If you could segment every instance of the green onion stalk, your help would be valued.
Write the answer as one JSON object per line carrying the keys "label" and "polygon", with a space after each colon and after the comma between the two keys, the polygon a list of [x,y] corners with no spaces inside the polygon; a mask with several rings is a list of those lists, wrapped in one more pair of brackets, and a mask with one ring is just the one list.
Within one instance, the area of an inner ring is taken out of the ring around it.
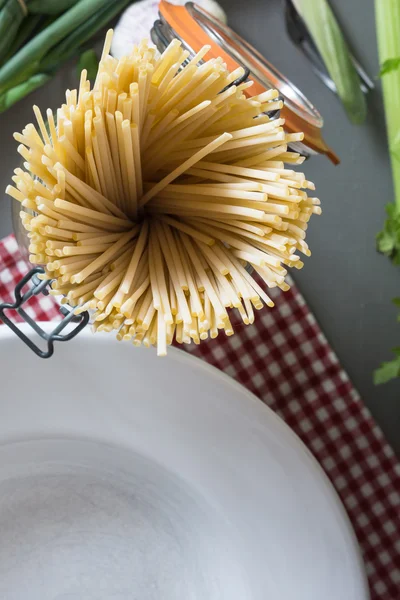
{"label": "green onion stalk", "polygon": [[[29,11],[42,11],[39,19],[37,12],[28,16],[26,22],[18,21],[18,26],[22,23],[17,32],[13,31],[13,38],[11,46],[15,52],[12,56],[8,47],[7,60],[1,64],[2,46],[0,42],[0,112],[5,111],[13,104],[48,81],[62,64],[75,55],[84,52],[87,41],[123,10],[132,0],[34,0],[30,2],[24,1]],[[0,40],[3,26],[9,23],[9,17],[2,19],[4,9],[11,4],[11,0],[0,0]],[[21,2],[15,1],[21,13]],[[60,14],[56,13],[60,8],[65,11]]]}
{"label": "green onion stalk", "polygon": [[31,30],[35,29],[41,20],[45,20],[46,16],[51,15],[53,16],[58,15],[72,7],[79,0],[0,0],[0,63],[4,62],[9,53],[9,49],[14,46],[15,38],[19,38],[20,30]]}

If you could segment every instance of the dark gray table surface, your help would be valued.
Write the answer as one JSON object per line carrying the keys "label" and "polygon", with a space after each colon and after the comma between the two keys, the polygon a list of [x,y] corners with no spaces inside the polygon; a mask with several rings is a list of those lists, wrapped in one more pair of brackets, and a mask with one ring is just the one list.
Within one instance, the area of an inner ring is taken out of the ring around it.
{"label": "dark gray table surface", "polygon": [[[321,157],[314,157],[303,166],[308,178],[316,183],[318,195],[323,202],[323,216],[313,219],[308,231],[308,241],[313,252],[302,271],[295,274],[295,279],[322,328],[363,399],[396,451],[400,452],[400,379],[381,387],[375,387],[372,382],[372,371],[382,361],[391,357],[390,348],[400,345],[400,325],[396,325],[396,311],[389,300],[400,295],[400,271],[375,252],[374,236],[381,227],[384,216],[384,204],[392,199],[392,185],[386,143],[380,86],[369,96],[369,118],[364,126],[351,126],[339,102],[314,74],[305,58],[295,48],[284,33],[283,0],[220,0],[228,15],[230,25],[266,56],[275,66],[298,86],[321,111],[325,119],[324,136],[342,160],[337,168]],[[1,145],[0,184],[4,189],[16,164],[15,145],[12,141],[12,131],[20,131],[32,118],[31,106],[35,102],[43,109],[56,106],[63,100],[65,88],[77,85],[74,68],[68,66],[48,85],[0,116]],[[373,0],[330,0],[359,60],[373,78],[378,71],[373,4]],[[11,231],[9,200],[0,202],[0,238]]]}

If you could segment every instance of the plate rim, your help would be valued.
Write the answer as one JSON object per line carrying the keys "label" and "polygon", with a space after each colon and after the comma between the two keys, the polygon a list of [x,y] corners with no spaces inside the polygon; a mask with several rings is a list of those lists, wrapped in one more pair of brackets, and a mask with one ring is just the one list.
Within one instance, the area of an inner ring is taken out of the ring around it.
{"label": "plate rim", "polygon": [[[195,366],[196,370],[200,368],[211,376],[230,386],[234,387],[245,398],[265,414],[266,418],[275,422],[291,439],[308,460],[310,470],[312,469],[329,494],[347,527],[348,532],[352,542],[354,557],[358,561],[359,573],[359,583],[364,585],[365,600],[370,599],[370,593],[366,569],[360,546],[351,521],[340,495],[317,459],[300,437],[282,418],[259,397],[238,381],[217,367],[198,357],[182,349],[171,346],[168,350],[178,362],[187,362]],[[91,343],[118,344],[118,340],[107,332],[93,333],[88,325],[79,334]],[[4,324],[0,324],[0,344],[9,341],[22,343],[13,331]],[[55,321],[40,321],[40,326],[47,331],[51,331],[54,327]],[[17,323],[20,329],[30,331],[31,327],[25,323]],[[35,357],[31,350],[25,345],[26,350],[37,360],[52,360]],[[151,352],[155,349],[139,348],[133,350],[144,352]],[[163,357],[157,357],[156,360],[163,360]],[[54,351],[57,352],[57,343]],[[75,343],[80,340],[75,339]]]}

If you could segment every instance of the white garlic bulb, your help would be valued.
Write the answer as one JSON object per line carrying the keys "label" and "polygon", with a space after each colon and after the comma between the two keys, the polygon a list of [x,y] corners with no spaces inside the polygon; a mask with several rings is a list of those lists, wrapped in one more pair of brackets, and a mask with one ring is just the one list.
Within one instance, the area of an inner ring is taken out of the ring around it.
{"label": "white garlic bulb", "polygon": [[[118,59],[130,52],[132,45],[139,42],[144,38],[149,38],[151,29],[155,20],[158,18],[158,6],[159,2],[156,0],[141,0],[129,6],[122,15],[118,23],[115,28],[111,51],[112,55]],[[197,0],[197,4],[222,22],[227,23],[227,18],[225,12],[219,4],[214,0]],[[187,0],[170,0],[171,4],[184,5]]]}

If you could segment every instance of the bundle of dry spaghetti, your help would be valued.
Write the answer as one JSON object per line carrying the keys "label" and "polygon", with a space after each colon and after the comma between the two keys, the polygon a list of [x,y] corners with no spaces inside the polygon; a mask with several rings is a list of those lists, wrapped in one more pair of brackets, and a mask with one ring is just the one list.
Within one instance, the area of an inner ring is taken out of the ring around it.
{"label": "bundle of dry spaghetti", "polygon": [[288,143],[302,140],[302,134],[286,134],[283,119],[272,120],[264,113],[281,108],[277,91],[271,90],[248,99],[244,92],[253,82],[233,84],[243,73],[242,68],[230,73],[221,59],[205,60],[206,46],[192,60],[175,39],[161,56],[144,41],[119,61],[109,55],[112,32],[108,33],[93,90],[83,70],[79,90],[66,91],[66,103],[54,113],[47,109],[47,127],[39,108],[33,107],[38,125],[28,124],[21,134],[15,134],[26,170],[18,168],[6,192],[22,203],[21,219],[30,236],[31,263],[44,265],[46,278],[53,279],[52,289],[79,313],[90,309],[95,331],[117,331],[117,339],[132,340],[135,345],[157,345],[158,355],[165,355],[167,344],[196,342],[217,336],[220,330],[233,335],[232,311],[236,311],[245,325],[254,322],[254,310],[274,303],[245,267],[250,264],[265,286],[288,289],[285,279],[288,267],[301,268],[303,264],[297,253],[311,254],[304,239],[310,215],[320,213],[319,200],[308,197],[306,190],[315,188],[304,175],[284,166],[300,164],[304,158],[288,149]]}

